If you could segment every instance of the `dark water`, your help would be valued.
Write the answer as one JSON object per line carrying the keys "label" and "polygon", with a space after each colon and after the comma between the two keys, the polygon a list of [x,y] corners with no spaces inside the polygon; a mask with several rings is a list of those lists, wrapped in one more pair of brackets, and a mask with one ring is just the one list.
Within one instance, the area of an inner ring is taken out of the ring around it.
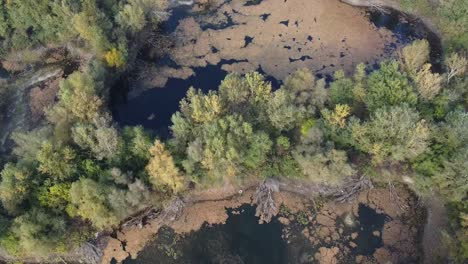
{"label": "dark water", "polygon": [[130,126],[141,125],[147,129],[158,130],[164,137],[168,132],[167,128],[171,123],[171,117],[175,112],[179,110],[179,101],[184,98],[187,92],[190,87],[198,88],[206,92],[210,90],[216,90],[227,73],[221,69],[220,65],[209,65],[205,67],[194,69],[195,75],[185,80],[181,79],[169,79],[165,88],[157,88],[146,90],[138,96],[129,100],[124,97],[120,99],[113,111],[115,120],[121,125],[132,125]]}
{"label": "dark water", "polygon": [[229,217],[224,225],[213,225],[215,226],[204,225],[199,231],[193,232],[182,238],[177,236],[170,228],[163,228],[158,236],[139,256],[137,260],[126,260],[124,264],[141,263],[147,264],[152,263],[170,264],[181,263],[218,264],[224,263],[275,264],[288,263],[288,257],[287,244],[282,238],[282,226],[277,219],[273,219],[270,223],[261,225],[257,223],[259,219],[255,215],[255,207],[248,205],[244,205],[239,208],[227,210]]}
{"label": "dark water", "polygon": [[358,255],[372,255],[375,251],[375,250],[383,245],[381,236],[376,236],[372,233],[375,231],[381,232],[385,223],[386,215],[382,214],[379,214],[374,210],[367,206],[360,204],[358,211],[359,216],[358,217],[359,225],[353,231],[357,232],[358,236],[354,242],[358,245],[354,252]]}
{"label": "dark water", "polygon": [[[430,54],[430,61],[433,66],[432,70],[440,73],[442,70],[442,64],[441,60],[442,54],[442,43],[438,36],[433,32],[419,19],[394,10],[389,9],[385,13],[378,11],[373,11],[369,12],[369,20],[378,27],[384,27],[392,31],[396,35],[398,43],[408,44],[417,39],[427,39],[429,43],[431,51]],[[395,48],[395,43],[389,43],[389,49]]]}
{"label": "dark water", "polygon": [[[127,259],[123,264],[148,264],[152,263],[169,264],[184,264],[188,263],[205,264],[277,264],[300,263],[314,263],[313,256],[318,252],[320,247],[328,247],[339,246],[339,242],[347,245],[347,241],[334,241],[328,244],[322,241],[317,245],[312,245],[307,238],[303,235],[304,225],[296,221],[292,221],[290,225],[284,227],[275,217],[269,224],[258,224],[259,218],[255,216],[255,207],[246,204],[236,209],[227,209],[228,219],[224,225],[205,225],[199,230],[184,236],[178,235],[171,229],[167,227],[162,228],[155,239],[141,252],[136,260]],[[344,255],[340,263],[351,263],[357,255],[364,255],[371,256],[376,249],[383,246],[381,236],[374,236],[374,231],[382,232],[384,224],[387,219],[386,215],[377,213],[372,209],[360,203],[356,225],[344,230],[344,236],[355,232],[359,235],[354,241],[358,246],[349,253]],[[338,219],[336,223],[337,228],[343,225],[342,219]],[[283,238],[287,232],[287,241]]]}

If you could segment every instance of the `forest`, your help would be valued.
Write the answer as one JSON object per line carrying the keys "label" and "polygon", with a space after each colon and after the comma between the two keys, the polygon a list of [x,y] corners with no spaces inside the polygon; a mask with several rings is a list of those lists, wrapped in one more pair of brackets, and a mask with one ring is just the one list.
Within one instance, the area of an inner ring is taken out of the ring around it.
{"label": "forest", "polygon": [[[93,238],[95,233],[111,230],[133,215],[149,207],[162,208],[173,196],[184,196],[194,188],[208,188],[229,182],[236,185],[271,178],[286,178],[310,181],[325,185],[339,186],[347,177],[367,177],[377,184],[405,184],[421,197],[437,193],[442,196],[450,214],[451,225],[446,237],[453,261],[462,263],[468,259],[468,62],[468,2],[461,0],[442,1],[433,9],[434,0],[400,1],[402,8],[415,14],[431,17],[443,36],[444,49],[442,73],[432,71],[429,43],[425,40],[415,41],[398,52],[395,59],[383,61],[376,69],[359,64],[352,75],[338,69],[330,82],[317,78],[309,69],[301,69],[288,77],[280,87],[273,87],[261,73],[229,74],[217,89],[207,93],[191,88],[180,104],[180,110],[173,115],[169,138],[161,137],[141,127],[120,127],[114,122],[109,108],[110,88],[119,75],[132,68],[141,43],[167,16],[168,1],[162,0],[0,0],[0,53],[3,68],[19,73],[28,66],[40,63],[57,47],[67,47],[69,57],[80,57],[80,66],[62,81],[53,106],[45,110],[45,118],[31,131],[13,134],[14,146],[9,154],[2,157],[0,189],[0,248],[17,257],[38,256],[66,252]],[[2,109],[9,108],[8,90],[0,87]]]}

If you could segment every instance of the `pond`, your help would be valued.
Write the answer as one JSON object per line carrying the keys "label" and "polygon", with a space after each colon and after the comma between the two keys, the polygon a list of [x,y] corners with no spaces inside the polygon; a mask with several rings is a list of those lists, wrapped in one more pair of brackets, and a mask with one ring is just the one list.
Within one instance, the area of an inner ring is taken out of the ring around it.
{"label": "pond", "polygon": [[388,13],[368,12],[341,3],[336,0],[254,1],[228,0],[230,1],[213,1],[213,6],[204,8],[196,5],[178,7],[173,10],[173,14],[163,26],[163,35],[169,40],[164,54],[159,57],[150,57],[153,48],[149,46],[141,54],[140,59],[146,64],[144,73],[136,71],[131,74],[138,77],[126,84],[127,80],[120,81],[114,88],[112,107],[115,120],[121,125],[141,125],[148,129],[156,131],[163,136],[169,136],[168,128],[172,114],[179,109],[179,102],[191,86],[206,91],[216,89],[227,74],[231,72],[245,73],[251,71],[258,71],[265,74],[277,89],[283,80],[291,73],[300,68],[309,68],[319,78],[325,78],[330,82],[332,73],[339,68],[351,73],[357,63],[363,62],[375,68],[379,61],[394,56],[395,50],[415,39],[430,38],[432,47],[431,61],[437,66],[437,60],[440,56],[440,41],[419,22],[394,11]]}
{"label": "pond", "polygon": [[[157,237],[141,252],[136,260],[126,260],[124,264],[138,264],[161,263],[167,264],[178,263],[198,263],[202,264],[221,263],[276,264],[297,263],[315,263],[314,260],[318,260],[317,254],[322,246],[326,246],[325,242],[313,245],[303,233],[304,228],[309,225],[296,220],[290,221],[287,225],[283,224],[276,217],[268,224],[259,224],[259,218],[255,216],[255,207],[244,203],[240,208],[227,209],[228,218],[225,224],[213,225],[204,224],[200,230],[184,235],[176,234],[170,227],[161,227]],[[360,204],[356,224],[343,230],[343,238],[332,243],[338,248],[347,243],[346,237],[353,233],[357,234],[354,240],[357,246],[352,250],[343,253],[339,258],[342,261],[353,259],[357,256],[372,256],[376,249],[383,246],[382,237],[374,236],[375,232],[382,232],[386,216],[377,212],[365,205]],[[341,218],[332,225],[343,226]]]}

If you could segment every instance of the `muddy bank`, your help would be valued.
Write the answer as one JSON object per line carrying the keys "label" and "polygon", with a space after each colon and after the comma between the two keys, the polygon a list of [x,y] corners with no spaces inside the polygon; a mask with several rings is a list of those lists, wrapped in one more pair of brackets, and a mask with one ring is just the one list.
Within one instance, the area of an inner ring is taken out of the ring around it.
{"label": "muddy bank", "polygon": [[[419,238],[422,231],[423,208],[418,206],[417,200],[405,187],[399,187],[393,195],[388,194],[388,188],[377,188],[363,191],[352,202],[338,203],[311,195],[307,196],[287,191],[281,191],[274,194],[274,199],[279,210],[273,221],[279,221],[283,226],[282,236],[286,243],[296,245],[292,248],[302,252],[288,252],[289,260],[293,263],[314,263],[307,261],[299,261],[300,258],[321,263],[348,263],[352,262],[363,263],[416,263],[421,259]],[[165,233],[168,227],[181,240],[200,229],[225,224],[231,215],[225,208],[237,208],[243,205],[252,203],[252,196],[255,190],[252,186],[242,190],[231,187],[226,187],[200,192],[191,197],[197,202],[184,208],[176,220],[169,222],[150,221],[142,226],[125,228],[118,232],[114,238],[110,238],[109,244],[104,253],[102,263],[109,263],[113,259],[120,262],[128,258],[136,259],[140,251],[163,229]],[[380,223],[373,223],[374,219],[380,219]],[[373,239],[373,243],[367,244]]]}

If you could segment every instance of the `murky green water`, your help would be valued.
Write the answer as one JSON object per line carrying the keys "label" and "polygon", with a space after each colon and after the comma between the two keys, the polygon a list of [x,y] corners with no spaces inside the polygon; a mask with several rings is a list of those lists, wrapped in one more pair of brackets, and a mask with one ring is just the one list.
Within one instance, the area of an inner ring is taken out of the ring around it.
{"label": "murky green water", "polygon": [[[152,263],[173,264],[197,263],[202,264],[226,264],[230,263],[269,264],[304,263],[317,263],[314,256],[324,244],[312,245],[302,232],[305,226],[297,221],[291,221],[290,225],[284,226],[275,217],[269,224],[259,224],[258,219],[255,215],[255,207],[248,205],[244,205],[236,209],[227,209],[228,218],[225,224],[211,226],[206,224],[199,230],[183,236],[177,234],[168,227],[163,227],[156,239],[147,246],[139,255],[138,259],[125,261],[124,264],[148,264]],[[381,238],[373,235],[374,231],[382,231],[386,216],[382,214],[377,214],[373,209],[360,204],[358,217],[355,226],[344,230],[345,235],[357,232],[358,236],[355,240],[357,247],[346,255],[346,259],[353,259],[358,255],[372,255],[377,247],[383,246]],[[343,225],[339,218],[335,225]]]}

